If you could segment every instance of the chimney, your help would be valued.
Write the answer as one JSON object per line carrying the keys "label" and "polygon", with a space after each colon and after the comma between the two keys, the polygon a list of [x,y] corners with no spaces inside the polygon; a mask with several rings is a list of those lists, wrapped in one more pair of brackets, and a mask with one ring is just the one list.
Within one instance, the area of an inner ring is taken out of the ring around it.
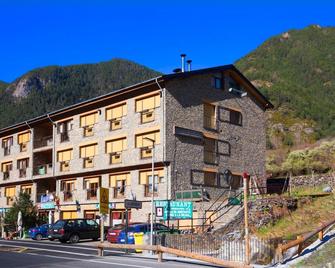
{"label": "chimney", "polygon": [[189,72],[191,71],[191,66],[192,60],[187,60],[188,73]]}
{"label": "chimney", "polygon": [[186,54],[181,54],[181,68],[182,72],[185,72],[185,60]]}

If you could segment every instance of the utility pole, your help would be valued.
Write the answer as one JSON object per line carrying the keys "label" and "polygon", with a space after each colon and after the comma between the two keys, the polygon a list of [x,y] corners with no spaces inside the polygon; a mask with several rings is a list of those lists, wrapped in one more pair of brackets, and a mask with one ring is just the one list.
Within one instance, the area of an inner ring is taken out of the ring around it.
{"label": "utility pole", "polygon": [[153,246],[153,225],[154,217],[153,219],[154,211],[154,202],[155,184],[154,167],[155,148],[155,140],[147,137],[145,137],[143,138],[151,142],[152,142],[152,176],[151,174],[152,180],[152,188],[151,205],[151,210],[150,227],[150,245]]}
{"label": "utility pole", "polygon": [[244,214],[245,234],[245,252],[246,264],[249,265],[250,263],[250,238],[249,233],[248,214],[248,187],[250,175],[246,172],[244,172],[243,174],[243,178],[244,198]]}

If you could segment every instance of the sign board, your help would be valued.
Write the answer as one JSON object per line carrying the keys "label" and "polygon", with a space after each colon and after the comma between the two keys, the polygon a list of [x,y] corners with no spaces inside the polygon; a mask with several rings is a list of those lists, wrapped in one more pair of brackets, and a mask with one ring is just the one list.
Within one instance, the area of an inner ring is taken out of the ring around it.
{"label": "sign board", "polygon": [[182,219],[191,219],[193,215],[193,203],[189,201],[170,201],[164,200],[166,201],[155,201],[155,206],[156,208],[161,207],[163,210],[163,219],[166,220],[171,219],[169,220]]}
{"label": "sign board", "polygon": [[127,209],[131,208],[140,209],[142,208],[142,203],[141,201],[133,200],[125,199],[124,204],[125,208]]}
{"label": "sign board", "polygon": [[[109,209],[115,209],[116,207],[116,203],[114,202],[110,202],[109,205]],[[98,204],[100,203],[96,204],[96,208],[99,209],[100,208],[100,204]]]}
{"label": "sign board", "polygon": [[40,205],[40,209],[54,209],[55,207],[55,206],[54,202],[49,202],[45,203],[41,203]]}
{"label": "sign board", "polygon": [[156,217],[163,217],[164,215],[164,208],[162,207],[156,207]]}
{"label": "sign board", "polygon": [[100,191],[99,206],[99,210],[100,214],[108,214],[109,210],[109,189],[107,188],[100,187]]}
{"label": "sign board", "polygon": [[190,190],[180,191],[176,191],[176,200],[183,200],[187,199],[196,201],[197,200],[202,200],[203,196],[202,190],[201,189],[197,190],[199,189],[195,190]]}

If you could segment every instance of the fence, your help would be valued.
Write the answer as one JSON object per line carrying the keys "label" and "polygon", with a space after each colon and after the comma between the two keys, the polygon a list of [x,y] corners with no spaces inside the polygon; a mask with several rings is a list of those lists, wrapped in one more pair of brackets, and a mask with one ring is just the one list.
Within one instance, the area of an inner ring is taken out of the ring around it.
{"label": "fence", "polygon": [[[218,236],[210,233],[204,234],[182,234],[184,235],[171,234],[155,235],[155,243],[162,246],[198,254],[229,261],[242,262],[246,262],[245,253],[245,240],[241,239],[232,239],[225,236]],[[277,246],[281,241],[277,239],[259,239],[255,237],[251,237],[250,241],[251,255],[250,253],[252,263],[263,264],[268,264],[274,261]]]}

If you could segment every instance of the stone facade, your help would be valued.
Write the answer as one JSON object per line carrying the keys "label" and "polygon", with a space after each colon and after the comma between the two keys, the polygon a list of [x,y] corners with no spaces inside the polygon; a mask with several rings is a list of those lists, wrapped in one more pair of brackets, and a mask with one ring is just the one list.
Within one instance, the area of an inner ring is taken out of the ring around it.
{"label": "stone facade", "polygon": [[325,187],[326,186],[331,186],[334,190],[335,186],[335,173],[329,173],[325,174],[312,174],[308,175],[291,177],[289,181],[290,187],[294,188],[295,187],[310,187],[321,186]]}

